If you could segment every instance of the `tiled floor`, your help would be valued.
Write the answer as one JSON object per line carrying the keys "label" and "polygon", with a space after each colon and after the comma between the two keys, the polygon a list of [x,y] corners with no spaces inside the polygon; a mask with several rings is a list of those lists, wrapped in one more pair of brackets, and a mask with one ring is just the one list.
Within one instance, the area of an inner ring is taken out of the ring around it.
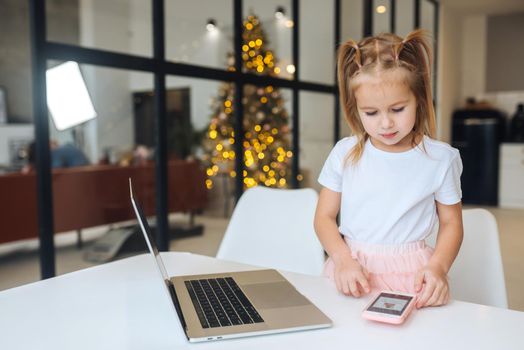
{"label": "tiled floor", "polygon": [[[524,210],[514,210],[494,208],[485,208],[492,212],[496,218],[499,226],[501,248],[504,266],[509,305],[511,309],[524,311],[524,258]],[[39,280],[38,254],[35,248],[37,242],[30,242],[14,248],[9,246],[0,247],[0,290],[18,286]],[[201,236],[172,240],[170,246],[170,250],[185,251],[211,256],[216,254],[223,234],[227,226],[228,220],[223,218],[211,217],[197,217],[195,222],[205,225],[205,233]],[[76,237],[72,234],[63,236],[56,240],[58,246],[56,255],[57,273],[62,274],[89,267],[95,264],[87,262],[83,259],[83,251],[77,249],[74,243]],[[87,230],[84,234],[86,239],[85,250],[92,243],[94,238],[99,237],[105,232],[105,228]],[[175,217],[175,221],[187,219],[182,217]],[[5,251],[16,249],[10,253]]]}

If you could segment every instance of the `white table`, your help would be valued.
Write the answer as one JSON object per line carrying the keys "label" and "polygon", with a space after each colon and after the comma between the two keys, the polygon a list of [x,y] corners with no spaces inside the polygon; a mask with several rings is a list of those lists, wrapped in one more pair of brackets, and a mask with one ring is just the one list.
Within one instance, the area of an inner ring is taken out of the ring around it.
{"label": "white table", "polygon": [[[146,254],[134,257],[94,267],[46,280],[0,292],[0,349],[202,349],[290,349],[403,349],[524,349],[524,313],[457,301],[452,301],[448,306],[416,310],[402,326],[385,325],[365,320],[359,315],[368,298],[356,299],[339,295],[330,281],[323,278],[284,272],[284,276],[334,321],[334,328],[195,344],[188,343],[163,288],[152,257]],[[169,252],[162,255],[170,275],[249,270],[249,266],[188,253]]]}

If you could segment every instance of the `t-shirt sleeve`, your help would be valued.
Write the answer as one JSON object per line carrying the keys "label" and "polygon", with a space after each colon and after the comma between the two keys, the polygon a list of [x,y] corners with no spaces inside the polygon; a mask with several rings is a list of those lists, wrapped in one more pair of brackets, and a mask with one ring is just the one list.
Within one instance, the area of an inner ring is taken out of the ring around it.
{"label": "t-shirt sleeve", "polygon": [[439,202],[446,205],[450,205],[458,203],[462,197],[461,184],[460,179],[462,172],[463,168],[462,161],[460,155],[457,151],[450,163],[444,177],[443,181],[441,185],[438,189],[435,194],[435,199]]}
{"label": "t-shirt sleeve", "polygon": [[343,161],[344,156],[340,154],[340,144],[337,144],[332,150],[327,158],[321,171],[319,176],[318,181],[321,185],[333,191],[338,192],[342,192],[342,183]]}

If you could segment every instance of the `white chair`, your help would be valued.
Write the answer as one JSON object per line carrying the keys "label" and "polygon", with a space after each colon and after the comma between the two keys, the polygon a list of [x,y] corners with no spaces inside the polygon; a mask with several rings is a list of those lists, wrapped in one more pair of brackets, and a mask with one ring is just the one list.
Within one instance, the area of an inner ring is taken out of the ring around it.
{"label": "white chair", "polygon": [[321,275],[324,261],[324,251],[315,233],[313,223],[318,195],[313,189],[299,189],[293,190],[277,189],[258,186],[248,190],[242,195],[235,208],[217,254],[216,258],[282,270],[315,275]]}
{"label": "white chair", "polygon": [[[464,239],[459,253],[449,273],[451,295],[453,299],[504,308],[508,307],[504,275],[496,220],[490,212],[484,209],[465,209],[463,213]],[[428,244],[434,246],[436,241],[436,233],[428,239]]]}

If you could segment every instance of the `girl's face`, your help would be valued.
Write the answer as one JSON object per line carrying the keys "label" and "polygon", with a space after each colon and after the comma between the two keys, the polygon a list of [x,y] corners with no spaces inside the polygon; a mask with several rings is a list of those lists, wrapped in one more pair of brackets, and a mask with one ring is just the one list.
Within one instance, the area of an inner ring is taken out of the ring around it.
{"label": "girl's face", "polygon": [[382,150],[390,152],[402,152],[412,148],[411,141],[411,135],[416,119],[416,98],[407,84],[398,79],[391,79],[385,80],[375,76],[367,75],[360,77],[362,81],[356,90],[355,95],[359,116],[365,130],[370,137],[374,146]]}

